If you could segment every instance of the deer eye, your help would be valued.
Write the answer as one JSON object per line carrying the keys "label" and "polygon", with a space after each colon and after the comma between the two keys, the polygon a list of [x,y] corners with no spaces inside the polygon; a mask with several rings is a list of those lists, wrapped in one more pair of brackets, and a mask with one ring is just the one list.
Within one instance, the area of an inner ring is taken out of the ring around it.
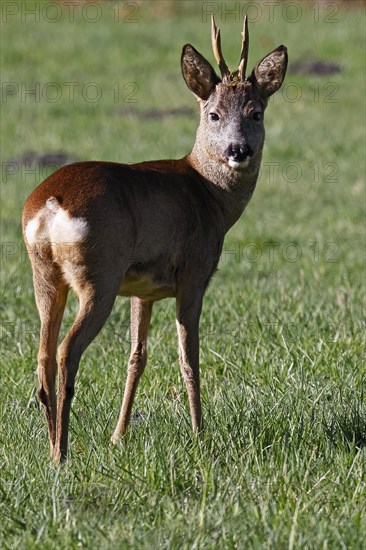
{"label": "deer eye", "polygon": [[218,114],[213,112],[211,112],[210,114],[209,112],[209,117],[211,121],[218,121],[220,118]]}
{"label": "deer eye", "polygon": [[257,121],[261,120],[262,116],[262,113],[260,112],[254,112],[253,117],[254,120]]}

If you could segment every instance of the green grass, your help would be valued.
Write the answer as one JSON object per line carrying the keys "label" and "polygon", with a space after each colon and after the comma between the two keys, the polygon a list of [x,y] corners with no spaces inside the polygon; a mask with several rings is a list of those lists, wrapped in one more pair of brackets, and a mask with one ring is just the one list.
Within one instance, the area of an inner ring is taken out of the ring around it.
{"label": "green grass", "polygon": [[[49,461],[46,425],[36,394],[36,359],[39,323],[33,295],[30,266],[22,244],[20,222],[22,203],[46,172],[24,170],[10,175],[5,162],[26,152],[63,151],[81,158],[127,162],[183,156],[192,146],[198,119],[197,115],[148,120],[119,112],[129,106],[142,111],[196,106],[181,77],[179,65],[181,46],[190,41],[211,60],[209,24],[202,21],[203,4],[196,2],[140,2],[136,23],[114,22],[110,4],[101,4],[102,15],[97,23],[87,22],[76,8],[74,22],[65,13],[57,23],[9,15],[2,28],[1,81],[18,83],[19,93],[3,98],[1,130],[2,297],[1,304],[2,356],[0,395],[0,548],[60,548],[366,548],[365,479],[366,422],[364,344],[365,283],[364,224],[364,112],[363,79],[364,10],[338,10],[336,23],[324,23],[325,8],[320,5],[320,22],[314,22],[314,12],[303,2],[301,20],[291,24],[282,16],[282,2],[272,24],[265,15],[251,27],[250,65],[280,43],[287,44],[292,62],[307,55],[339,63],[344,71],[330,76],[303,76],[287,73],[287,93],[300,90],[301,98],[291,103],[280,91],[270,103],[266,117],[267,134],[261,180],[246,213],[228,234],[218,272],[207,291],[201,325],[201,363],[203,402],[206,431],[201,441],[191,435],[187,399],[178,367],[173,299],[155,304],[149,347],[149,361],[135,401],[134,418],[124,444],[113,447],[109,441],[120,411],[128,351],[128,301],[119,299],[104,330],[84,355],[78,377],[71,421],[71,454],[66,466],[56,470]],[[220,21],[226,58],[232,67],[239,53],[240,23]],[[56,103],[20,94],[38,83],[41,88],[54,81],[63,95]],[[138,86],[137,103],[115,102],[112,87],[116,81],[122,87],[131,82]],[[103,93],[96,104],[82,97],[83,86],[93,81]],[[75,316],[75,300],[68,301],[63,334]],[[66,82],[76,82],[74,102],[69,101]]]}

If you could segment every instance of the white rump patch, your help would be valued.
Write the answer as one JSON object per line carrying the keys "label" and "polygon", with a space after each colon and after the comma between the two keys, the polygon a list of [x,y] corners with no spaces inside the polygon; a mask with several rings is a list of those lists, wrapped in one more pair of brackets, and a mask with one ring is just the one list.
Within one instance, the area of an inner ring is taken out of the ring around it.
{"label": "white rump patch", "polygon": [[28,244],[33,245],[40,241],[44,241],[48,236],[48,226],[47,228],[48,212],[44,206],[36,215],[35,217],[28,222],[25,231],[25,236]]}
{"label": "white rump patch", "polygon": [[26,227],[25,232],[26,239],[29,244],[32,245],[35,243],[36,239],[37,230],[39,226],[39,221],[36,217],[29,221]]}
{"label": "white rump patch", "polygon": [[76,218],[70,217],[69,213],[61,207],[54,196],[46,200],[46,205],[37,213],[35,217],[28,222],[25,231],[25,236],[29,245],[33,245],[40,242],[48,241],[52,243],[61,244],[75,243],[83,241],[86,237],[89,231],[89,227],[87,221],[83,218]]}
{"label": "white rump patch", "polygon": [[73,218],[69,216],[68,212],[64,210],[60,207],[58,211],[54,217],[50,232],[50,241],[57,244],[66,243],[74,243],[82,241],[85,239],[89,232],[89,227],[87,221],[83,218]]}

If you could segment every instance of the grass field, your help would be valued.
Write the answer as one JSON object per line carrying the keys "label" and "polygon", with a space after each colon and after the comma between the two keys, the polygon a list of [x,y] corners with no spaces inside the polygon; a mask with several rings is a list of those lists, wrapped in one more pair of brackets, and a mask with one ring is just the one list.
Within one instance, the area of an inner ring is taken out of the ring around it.
{"label": "grass field", "polygon": [[[92,549],[139,548],[366,548],[366,420],[364,347],[365,335],[364,160],[364,11],[356,7],[346,10],[333,3],[314,5],[301,2],[277,5],[272,20],[263,3],[251,24],[250,66],[282,42],[289,47],[290,62],[311,57],[340,64],[342,72],[325,76],[293,74],[290,66],[285,85],[269,105],[266,117],[267,135],[260,181],[246,213],[228,234],[219,268],[207,292],[201,323],[201,366],[205,432],[201,441],[192,436],[187,400],[178,365],[173,299],[155,304],[151,333],[148,364],[136,398],[132,425],[123,445],[111,446],[109,439],[117,421],[125,379],[129,342],[129,309],[127,300],[118,299],[107,325],[82,358],[71,420],[71,453],[67,464],[57,470],[49,461],[46,423],[36,395],[36,361],[39,323],[32,290],[31,269],[22,244],[20,223],[23,201],[50,170],[42,168],[29,169],[8,161],[28,152],[63,151],[81,160],[94,159],[127,162],[158,158],[178,158],[190,151],[198,121],[194,98],[186,88],[179,67],[181,46],[189,41],[212,61],[207,11],[214,8],[222,33],[224,54],[231,67],[239,56],[241,24],[223,11],[225,6],[240,10],[244,3],[159,2],[101,3],[98,10],[77,2],[73,15],[65,4],[35,2],[35,16],[24,13],[33,2],[2,4],[1,202],[2,232],[0,435],[0,548],[88,548]],[[74,318],[77,303],[71,298],[67,306],[63,334]],[[179,110],[175,115],[158,111]]]}

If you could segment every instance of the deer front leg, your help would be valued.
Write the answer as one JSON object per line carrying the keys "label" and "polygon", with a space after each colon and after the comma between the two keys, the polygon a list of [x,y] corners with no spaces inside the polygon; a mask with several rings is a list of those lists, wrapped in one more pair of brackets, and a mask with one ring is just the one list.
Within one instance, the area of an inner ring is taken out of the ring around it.
{"label": "deer front leg", "polygon": [[200,289],[194,289],[190,288],[185,292],[177,296],[177,304],[176,321],[179,343],[179,352],[180,366],[187,390],[188,394],[191,415],[192,427],[195,432],[199,432],[203,430],[200,395],[199,358],[199,321],[202,307],[203,291]]}
{"label": "deer front leg", "polygon": [[128,369],[128,373],[120,416],[114,433],[111,439],[113,443],[117,442],[120,436],[126,432],[130,418],[133,402],[137,387],[146,365],[147,359],[147,337],[150,324],[153,302],[142,300],[136,297],[131,297],[131,352]]}

